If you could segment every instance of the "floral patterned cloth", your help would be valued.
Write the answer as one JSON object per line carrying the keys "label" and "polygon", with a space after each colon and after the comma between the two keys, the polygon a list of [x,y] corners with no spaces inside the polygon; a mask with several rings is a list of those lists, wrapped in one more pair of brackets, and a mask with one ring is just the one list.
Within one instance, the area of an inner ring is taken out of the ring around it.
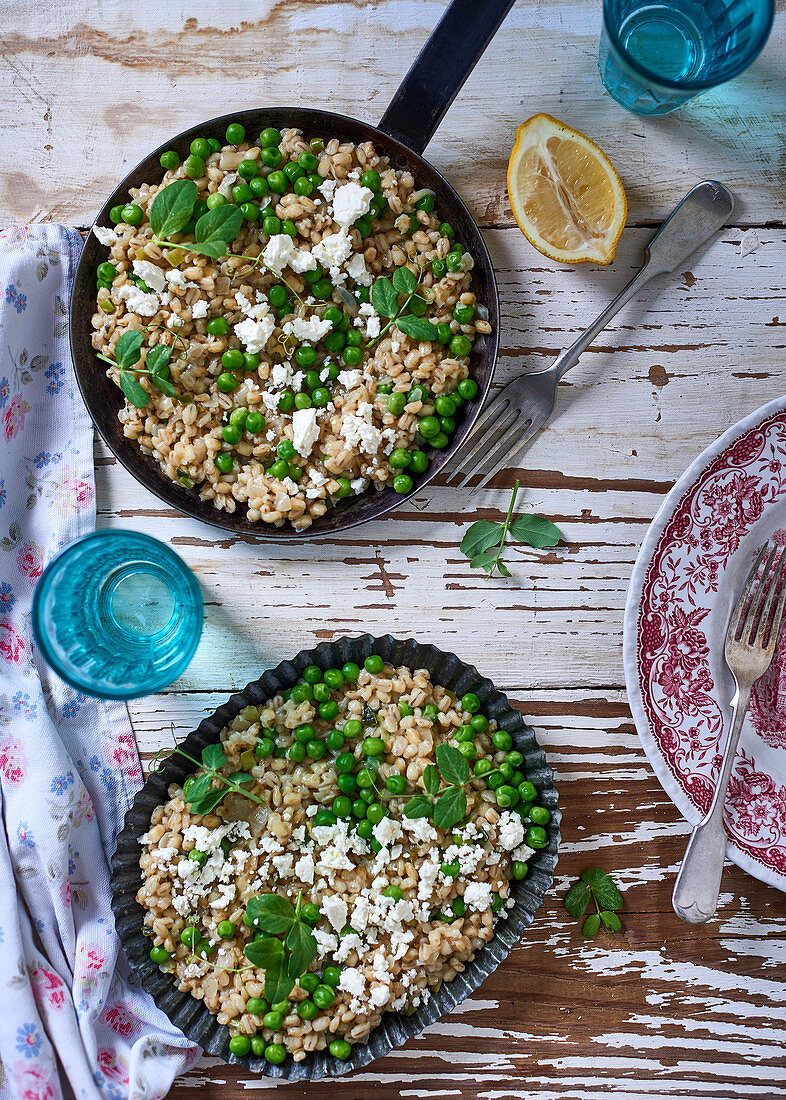
{"label": "floral patterned cloth", "polygon": [[165,1096],[175,1076],[193,1063],[200,1052],[179,1033],[136,983],[120,950],[110,906],[108,861],[127,806],[143,780],[126,706],[85,697],[55,677],[43,662],[33,641],[30,623],[32,591],[45,565],[60,548],[95,525],[95,496],[92,462],[92,426],[77,389],[67,344],[67,293],[82,243],[76,231],[50,224],[0,232],[0,794],[3,830],[0,839],[0,1096],[19,1100],[60,1100],[65,1097],[147,1100]]}

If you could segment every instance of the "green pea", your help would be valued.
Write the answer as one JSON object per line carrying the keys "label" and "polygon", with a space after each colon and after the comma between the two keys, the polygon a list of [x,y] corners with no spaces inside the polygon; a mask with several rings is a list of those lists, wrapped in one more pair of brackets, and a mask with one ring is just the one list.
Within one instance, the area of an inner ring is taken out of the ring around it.
{"label": "green pea", "polygon": [[456,411],[456,407],[452,398],[448,395],[439,395],[435,401],[435,406],[437,414],[441,417],[452,417]]}
{"label": "green pea", "polygon": [[376,792],[369,788],[361,790],[360,795],[360,799],[364,801],[367,810],[369,805],[374,802],[376,796]]}
{"label": "green pea", "polygon": [[541,806],[532,806],[529,811],[529,816],[534,825],[545,826],[550,821],[551,817],[549,810]]}
{"label": "green pea", "polygon": [[337,819],[331,811],[321,810],[314,816],[314,825],[318,827],[334,825]]}
{"label": "green pea", "polygon": [[426,704],[422,709],[423,716],[433,722],[438,719],[440,712],[439,707],[434,704]]}
{"label": "green pea", "polygon": [[389,792],[395,795],[400,795],[404,794],[407,788],[407,782],[406,777],[398,773],[392,773],[387,778],[385,782],[386,787]]}
{"label": "green pea", "polygon": [[[317,352],[311,345],[302,345],[296,349],[295,356],[296,362],[303,367],[310,367],[317,361]],[[319,376],[317,372],[316,377],[317,383],[319,380]]]}
{"label": "green pea", "polygon": [[238,349],[229,349],[223,353],[221,358],[222,366],[228,371],[239,370],[243,368],[244,362],[243,353]]}
{"label": "green pea", "polygon": [[118,224],[124,221],[123,214],[124,206],[122,203],[111,208],[109,212],[109,217],[113,224]]}
{"label": "green pea", "polygon": [[464,724],[459,727],[455,734],[455,739],[460,743],[473,741],[475,736],[475,732],[470,724]]}
{"label": "green pea", "polygon": [[[304,681],[312,685],[318,683],[322,680],[322,671],[317,665],[310,665],[305,668],[302,675]],[[277,451],[281,457],[291,457],[287,454],[281,453],[280,449],[283,444],[279,444]],[[292,447],[292,454],[294,454],[294,447]]]}
{"label": "green pea", "polygon": [[319,715],[323,720],[331,722],[338,716],[339,708],[338,703],[332,700],[327,700],[329,701],[319,704]]}
{"label": "green pea", "polygon": [[512,781],[514,770],[511,765],[510,765],[505,762],[499,765],[497,769],[506,781]]}
{"label": "green pea", "polygon": [[312,295],[319,300],[326,300],[332,295],[333,285],[329,278],[324,278],[317,281],[312,287]]}
{"label": "green pea", "polygon": [[439,232],[440,236],[449,239],[453,239],[455,235],[453,228],[451,227],[449,223],[444,222],[439,225]]}
{"label": "green pea", "polygon": [[265,166],[270,169],[277,169],[283,159],[280,150],[275,147],[266,147],[261,150],[260,159]]}
{"label": "green pea", "polygon": [[304,175],[304,171],[300,165],[296,162],[288,162],[283,168],[284,173],[290,181],[294,183],[298,178],[302,178]]}
{"label": "green pea", "polygon": [[312,902],[307,902],[302,905],[301,910],[301,915],[303,919],[313,926],[317,924],[321,919],[321,914],[318,906]]}
{"label": "green pea", "polygon": [[390,885],[383,891],[383,895],[396,901],[401,901],[404,897],[404,893],[400,886],[394,885]]}
{"label": "green pea", "polygon": [[344,794],[334,797],[331,807],[333,813],[339,818],[347,818],[351,816],[351,799]]}
{"label": "green pea", "polygon": [[476,777],[481,778],[490,774],[493,770],[493,763],[486,758],[479,758],[473,766],[473,773]]}
{"label": "green pea", "polygon": [[357,789],[357,781],[354,775],[350,774],[340,774],[337,778],[337,784],[342,794],[351,795],[355,793]]}
{"label": "green pea", "polygon": [[331,668],[326,670],[324,674],[324,682],[332,689],[337,689],[343,684],[344,680],[343,672],[339,669],[335,668]]}
{"label": "green pea", "polygon": [[[281,229],[281,222],[279,218],[274,215],[266,215],[263,219],[262,224],[262,228],[265,235],[272,236],[280,233]],[[285,302],[289,300],[283,287],[279,289],[284,290]],[[270,294],[268,291],[268,297],[270,300]],[[277,288],[272,286],[271,290]]]}
{"label": "green pea", "polygon": [[459,751],[469,760],[473,760],[476,758],[478,751],[476,746],[471,742],[465,742],[458,745]]}
{"label": "green pea", "polygon": [[540,849],[548,846],[548,837],[545,829],[539,826],[532,826],[527,831],[525,835],[525,843],[530,847],[534,849]]}
{"label": "green pea", "polygon": [[263,737],[258,741],[255,749],[257,756],[264,759],[270,756],[273,752],[275,748],[275,743],[273,739],[269,737]]}
{"label": "green pea", "polygon": [[272,127],[268,127],[262,131],[259,137],[259,143],[262,148],[268,148],[277,147],[281,141],[281,133],[276,129]]}
{"label": "green pea", "polygon": [[396,493],[400,495],[404,495],[412,491],[414,484],[412,479],[409,475],[401,474],[393,478],[393,488]]}
{"label": "green pea", "polygon": [[185,164],[186,173],[190,179],[197,179],[201,178],[205,175],[206,167],[205,162],[203,158],[192,154],[186,159]]}
{"label": "green pea", "polygon": [[300,742],[296,742],[291,745],[287,752],[287,756],[289,760],[295,763],[300,763],[304,761],[306,756],[306,746]]}
{"label": "green pea", "polygon": [[293,409],[295,401],[295,396],[290,390],[284,390],[279,398],[278,407],[279,411],[288,412]]}
{"label": "green pea", "polygon": [[405,468],[409,465],[411,458],[410,452],[404,448],[396,448],[391,453],[388,460],[390,465],[393,469],[400,469]]}
{"label": "green pea", "polygon": [[227,127],[226,134],[226,142],[233,145],[239,145],[245,140],[245,128],[240,123],[232,123]]}
{"label": "green pea", "polygon": [[241,440],[243,433],[242,428],[237,425],[234,425],[230,423],[225,426],[222,431],[222,437],[225,442],[231,445],[235,445]]}
{"label": "green pea", "polygon": [[526,803],[533,802],[537,797],[537,791],[534,785],[528,781],[523,781],[518,788],[521,801]]}
{"label": "green pea", "polygon": [[412,716],[414,712],[412,706],[408,703],[404,701],[400,701],[398,704],[398,709],[401,717],[405,717]]}
{"label": "green pea", "polygon": [[505,777],[496,770],[488,774],[486,780],[488,787],[492,790],[496,790],[505,784]]}
{"label": "green pea", "polygon": [[282,1030],[283,1022],[283,1015],[281,1011],[272,1010],[264,1014],[262,1022],[264,1027],[274,1031]]}
{"label": "green pea", "polygon": [[208,334],[215,336],[227,335],[229,327],[228,323],[224,317],[215,317],[208,320],[206,327]]}
{"label": "green pea", "polygon": [[330,732],[327,737],[326,742],[329,748],[336,753],[340,753],[344,746],[345,742],[345,738],[343,733],[337,729]]}
{"label": "green pea", "polygon": [[251,1047],[251,1052],[256,1056],[263,1056],[266,1045],[263,1035],[256,1034],[250,1037]]}
{"label": "green pea", "polygon": [[444,875],[454,878],[458,876],[460,872],[460,865],[458,860],[448,861],[441,863],[441,870]]}
{"label": "green pea", "polygon": [[471,350],[471,344],[468,338],[460,333],[452,337],[449,347],[451,353],[454,357],[459,358],[465,357],[469,355]]}
{"label": "green pea", "polygon": [[[288,460],[294,457],[297,453],[291,440],[286,439],[281,441],[277,446],[276,451],[277,457]],[[304,673],[304,678],[309,683],[314,683],[315,681],[306,678]]]}
{"label": "green pea", "polygon": [[341,975],[341,968],[335,965],[329,965],[323,970],[322,979],[324,984],[332,988],[337,988],[339,984]]}
{"label": "green pea", "polygon": [[175,150],[168,150],[160,155],[159,162],[164,169],[174,171],[180,166],[180,158],[178,154]]}
{"label": "green pea", "polygon": [[360,332],[355,329],[351,329],[346,334],[345,339],[347,345],[355,347],[361,346],[362,340]]}
{"label": "green pea", "polygon": [[258,353],[246,352],[243,355],[243,369],[247,371],[252,371],[258,368],[260,361],[260,356]]}
{"label": "green pea", "polygon": [[193,950],[195,947],[200,937],[198,931],[194,925],[188,925],[181,931],[181,942],[186,946]]}
{"label": "green pea", "polygon": [[351,1046],[349,1042],[343,1039],[335,1039],[330,1042],[328,1049],[331,1055],[342,1061],[346,1061],[351,1056]]}
{"label": "green pea", "polygon": [[378,824],[388,814],[385,808],[381,803],[374,802],[369,805],[366,814],[366,818],[374,825]]}
{"label": "green pea", "polygon": [[232,1054],[242,1057],[249,1053],[251,1049],[251,1043],[249,1038],[244,1035],[234,1035],[229,1041],[229,1049]]}
{"label": "green pea", "polygon": [[250,188],[246,183],[234,185],[231,190],[233,202],[238,205],[248,202],[252,199],[253,193]]}
{"label": "green pea", "polygon": [[345,348],[342,353],[342,361],[348,366],[356,366],[361,363],[363,356],[361,348],[351,346]]}
{"label": "green pea", "polygon": [[301,1018],[308,1021],[314,1019],[318,1013],[319,1010],[316,1004],[311,999],[306,999],[298,1004],[296,1011]]}
{"label": "green pea", "polygon": [[323,319],[329,320],[334,327],[334,328],[342,322],[343,315],[340,309],[336,306],[331,305],[324,310]]}
{"label": "green pea", "polygon": [[324,741],[314,739],[307,742],[306,747],[307,754],[311,759],[318,760],[324,757],[327,747]]}
{"label": "green pea", "polygon": [[271,191],[279,194],[283,194],[287,191],[289,184],[289,180],[283,171],[276,170],[271,172],[267,178],[268,185]]}
{"label": "green pea", "polygon": [[441,430],[439,420],[433,416],[426,416],[421,418],[418,425],[418,429],[421,435],[426,439],[430,440],[436,437]]}
{"label": "green pea", "polygon": [[352,494],[352,490],[350,480],[345,477],[338,477],[337,480],[339,487],[335,495],[340,498],[346,497]]}
{"label": "green pea", "polygon": [[281,224],[281,232],[293,238],[297,237],[297,228],[294,222],[290,219],[284,219]]}
{"label": "green pea", "polygon": [[279,1065],[283,1063],[286,1059],[287,1054],[285,1046],[279,1043],[271,1043],[266,1046],[264,1053],[265,1059],[271,1064]]}
{"label": "green pea", "polygon": [[363,818],[357,822],[356,828],[357,834],[363,839],[370,840],[373,835],[373,824],[364,817],[368,807],[366,802],[360,799],[353,803],[353,816]]}
{"label": "green pea", "polygon": [[519,800],[519,794],[515,787],[507,784],[504,784],[496,790],[496,801],[499,806],[505,808],[515,806]]}
{"label": "green pea", "polygon": [[379,172],[372,170],[368,170],[363,172],[360,178],[361,186],[366,187],[374,191],[379,191],[381,188],[381,178]]}
{"label": "green pea", "polygon": [[170,959],[170,954],[162,945],[151,947],[149,954],[151,961],[159,965],[166,963]]}
{"label": "green pea", "polygon": [[512,748],[513,740],[510,734],[505,731],[497,730],[492,735],[492,742],[495,748],[502,751],[508,751]]}
{"label": "green pea", "polygon": [[294,181],[293,189],[296,194],[300,196],[308,196],[313,192],[314,186],[310,178],[304,175]]}
{"label": "green pea", "polygon": [[388,412],[394,415],[399,415],[403,412],[406,405],[406,395],[399,391],[390,394],[387,398],[386,404]]}
{"label": "green pea", "polygon": [[254,197],[259,198],[265,197],[269,192],[269,188],[266,177],[262,176],[255,176],[249,180],[249,187]]}
{"label": "green pea", "polygon": [[358,230],[362,238],[368,237],[372,231],[372,224],[370,219],[365,216],[361,216],[354,224],[354,228]]}
{"label": "green pea", "polygon": [[428,456],[421,450],[412,451],[409,468],[412,473],[420,474],[426,472],[428,465]]}
{"label": "green pea", "polygon": [[313,403],[310,396],[302,392],[296,394],[294,400],[295,408],[300,410],[312,407]]}
{"label": "green pea", "polygon": [[208,138],[199,137],[192,140],[190,147],[190,153],[196,157],[206,160],[211,155],[212,151]]}
{"label": "green pea", "polygon": [[320,983],[319,977],[315,974],[311,973],[306,973],[299,978],[298,983],[307,993],[313,993]]}
{"label": "green pea", "polygon": [[456,897],[451,903],[451,909],[455,917],[461,917],[465,915],[466,911],[466,904],[462,897]]}
{"label": "green pea", "polygon": [[97,270],[97,275],[99,279],[111,284],[111,283],[117,275],[117,269],[112,263],[105,261],[98,265]]}
{"label": "green pea", "polygon": [[259,170],[257,163],[254,159],[245,159],[238,164],[237,172],[243,179],[250,180],[258,176]]}
{"label": "green pea", "polygon": [[380,737],[369,737],[364,740],[363,745],[363,750],[366,755],[371,756],[378,756],[384,754],[385,749],[384,742]]}
{"label": "green pea", "polygon": [[521,880],[525,878],[528,872],[528,868],[525,862],[513,860],[511,864],[511,870],[513,878],[517,880]]}
{"label": "green pea", "polygon": [[252,996],[248,998],[245,1008],[247,1012],[254,1015],[263,1016],[268,1012],[268,1002],[262,998]]}
{"label": "green pea", "polygon": [[493,898],[491,908],[493,913],[496,913],[500,911],[504,904],[504,900],[499,894],[495,894]]}
{"label": "green pea", "polygon": [[290,689],[293,702],[300,703],[313,698],[313,689],[311,685],[307,684],[299,684]]}
{"label": "green pea", "polygon": [[488,728],[488,720],[482,714],[474,714],[471,720],[471,727],[477,732],[485,732]]}
{"label": "green pea", "polygon": [[466,325],[471,324],[474,314],[474,306],[457,304],[454,308],[453,314],[455,319],[460,323],[458,324]]}
{"label": "green pea", "polygon": [[472,378],[466,378],[459,383],[457,388],[460,395],[466,400],[471,400],[478,394],[478,385]]}
{"label": "green pea", "polygon": [[366,671],[373,675],[377,675],[383,671],[384,665],[384,661],[382,657],[373,653],[365,659],[364,664]]}
{"label": "green pea", "polygon": [[303,151],[299,154],[297,160],[298,165],[302,168],[304,172],[311,173],[315,172],[318,166],[318,158],[312,153]]}
{"label": "green pea", "polygon": [[[346,721],[343,728],[343,732],[346,737],[353,738],[359,736],[362,731],[362,723],[356,719],[351,719]],[[342,670],[347,680],[357,680],[360,673],[359,667],[355,664],[351,665],[345,665]]]}
{"label": "green pea", "polygon": [[141,207],[135,203],[129,203],[122,207],[122,221],[132,226],[140,224],[144,217],[144,213]]}
{"label": "green pea", "polygon": [[234,467],[234,461],[231,454],[228,452],[221,452],[215,456],[214,461],[217,468],[223,473],[228,473],[232,471]]}

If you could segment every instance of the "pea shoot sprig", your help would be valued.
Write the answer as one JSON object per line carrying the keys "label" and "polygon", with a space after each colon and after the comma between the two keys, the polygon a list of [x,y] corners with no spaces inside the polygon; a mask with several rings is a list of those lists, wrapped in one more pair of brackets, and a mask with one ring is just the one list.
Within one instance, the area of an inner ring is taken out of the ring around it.
{"label": "pea shoot sprig", "polygon": [[[153,236],[153,243],[161,247],[176,249],[181,246],[170,239],[172,235],[186,230],[199,200],[197,187],[190,178],[175,181],[159,191],[150,206],[149,218]],[[196,221],[193,229],[195,241],[183,246],[188,251],[217,260],[226,257],[229,246],[237,237],[243,222],[243,215],[239,207],[228,203],[207,210]],[[304,304],[303,299],[291,285],[278,273],[265,264],[261,253],[256,257],[233,253],[234,258],[245,260],[252,265],[248,270],[236,273],[238,277],[249,273],[256,266],[264,267],[277,281],[281,282],[300,303]]]}
{"label": "pea shoot sprig", "polygon": [[[470,777],[469,761],[457,748],[442,742],[436,749],[437,765],[429,764],[424,770],[422,778],[426,793],[414,796],[404,806],[403,813],[409,819],[432,818],[435,826],[444,830],[450,829],[463,819],[467,812],[467,800],[465,787]],[[439,793],[443,780],[447,787]]]}
{"label": "pea shoot sprig", "polygon": [[246,906],[246,916],[251,926],[267,934],[266,938],[252,941],[245,946],[244,953],[251,963],[265,971],[265,997],[272,1004],[286,999],[292,991],[298,978],[306,972],[319,950],[309,924],[302,915],[302,889],[298,894],[295,906],[286,898],[275,894],[260,895],[250,898]]}
{"label": "pea shoot sprig", "polygon": [[96,353],[99,359],[119,368],[119,384],[122,391],[131,404],[140,409],[145,408],[150,400],[150,396],[135,376],[147,375],[154,386],[166,395],[182,405],[189,404],[192,400],[190,396],[179,394],[169,378],[169,364],[173,350],[171,346],[160,344],[148,350],[144,367],[134,366],[140,361],[143,333],[136,330],[127,330],[118,339],[114,348],[114,359],[102,353]]}
{"label": "pea shoot sprig", "polygon": [[570,915],[577,919],[583,918],[590,904],[594,903],[596,911],[588,916],[583,922],[582,931],[585,938],[594,938],[602,924],[608,931],[615,932],[621,930],[621,921],[617,914],[623,907],[623,900],[619,890],[608,873],[599,868],[590,867],[584,870],[578,879],[569,890],[565,898],[564,904]]}
{"label": "pea shoot sprig", "polygon": [[524,514],[514,517],[513,513],[520,482],[516,480],[506,518],[502,523],[482,520],[474,523],[467,530],[460,544],[460,552],[470,559],[470,568],[481,568],[489,578],[496,572],[507,579],[511,574],[501,557],[509,533],[517,542],[539,548],[550,548],[556,546],[562,537],[558,528],[546,518],[533,514]]}
{"label": "pea shoot sprig", "polygon": [[[184,787],[185,800],[193,814],[202,815],[211,813],[227,794],[236,793],[261,806],[265,805],[264,801],[243,787],[254,780],[247,772],[237,772],[227,777],[218,770],[226,765],[227,759],[220,744],[211,744],[203,748],[200,762],[177,745],[172,751],[204,770],[202,775],[186,780]],[[159,769],[159,757],[168,750],[162,748],[154,759],[154,771]],[[222,784],[218,787],[212,786],[215,780]]]}
{"label": "pea shoot sprig", "polygon": [[[424,264],[419,270],[417,275],[408,267],[404,266],[397,268],[390,279],[385,276],[377,278],[372,285],[370,294],[371,302],[378,315],[389,319],[380,332],[367,346],[372,347],[394,324],[403,333],[417,340],[435,341],[438,335],[437,327],[423,316],[416,315],[416,311],[425,310],[428,304],[425,298],[417,293],[425,268]],[[404,302],[399,306],[399,295],[404,295]],[[410,314],[404,313],[409,308]]]}

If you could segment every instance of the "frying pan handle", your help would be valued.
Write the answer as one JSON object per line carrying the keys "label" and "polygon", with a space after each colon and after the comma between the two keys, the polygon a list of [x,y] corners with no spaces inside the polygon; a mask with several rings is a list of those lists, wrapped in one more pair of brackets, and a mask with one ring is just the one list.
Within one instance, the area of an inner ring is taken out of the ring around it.
{"label": "frying pan handle", "polygon": [[399,87],[379,124],[381,130],[400,141],[419,154],[425,149],[444,115],[482,55],[513,4],[515,0],[452,0],[447,9]]}

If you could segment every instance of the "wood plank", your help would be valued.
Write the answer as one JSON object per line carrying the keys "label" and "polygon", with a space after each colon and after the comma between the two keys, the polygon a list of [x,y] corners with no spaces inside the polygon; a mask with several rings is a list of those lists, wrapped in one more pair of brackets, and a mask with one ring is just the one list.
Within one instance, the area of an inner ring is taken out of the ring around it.
{"label": "wood plank", "polygon": [[[264,103],[318,105],[376,122],[445,6],[446,0],[309,1],[238,0],[213,12],[198,12],[183,3],[131,6],[112,0],[93,8],[83,0],[58,0],[43,21],[33,0],[1,0],[0,90],[9,107],[0,134],[0,155],[7,167],[0,185],[0,209],[5,221],[56,220],[89,226],[104,197],[144,154],[172,134],[217,114]],[[759,224],[783,218],[786,200],[782,185],[781,91],[786,74],[785,25],[780,19],[760,59],[736,80],[704,95],[670,118],[646,120],[622,110],[602,88],[596,71],[601,8],[579,0],[564,0],[556,17],[536,0],[519,0],[457,99],[428,150],[429,157],[448,176],[484,224],[512,224],[505,191],[505,168],[517,125],[531,114],[544,110],[581,129],[600,142],[616,164],[628,192],[631,222],[660,221],[681,194],[701,178],[721,178],[738,196],[738,224]]]}

